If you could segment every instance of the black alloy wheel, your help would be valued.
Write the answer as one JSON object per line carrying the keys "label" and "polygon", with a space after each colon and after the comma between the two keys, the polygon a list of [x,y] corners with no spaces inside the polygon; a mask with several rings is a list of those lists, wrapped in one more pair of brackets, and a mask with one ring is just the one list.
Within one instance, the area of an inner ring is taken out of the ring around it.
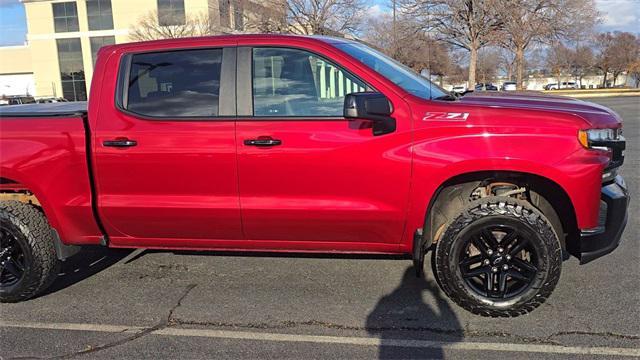
{"label": "black alloy wheel", "polygon": [[16,234],[13,234],[11,230],[4,227],[0,227],[0,288],[2,288],[15,285],[23,278],[25,269],[25,251],[22,245],[18,240]]}
{"label": "black alloy wheel", "polygon": [[465,284],[478,295],[490,299],[512,299],[530,287],[538,271],[538,254],[535,248],[529,241],[527,231],[523,231],[518,224],[483,225],[475,227],[466,233],[457,256],[459,268]]}

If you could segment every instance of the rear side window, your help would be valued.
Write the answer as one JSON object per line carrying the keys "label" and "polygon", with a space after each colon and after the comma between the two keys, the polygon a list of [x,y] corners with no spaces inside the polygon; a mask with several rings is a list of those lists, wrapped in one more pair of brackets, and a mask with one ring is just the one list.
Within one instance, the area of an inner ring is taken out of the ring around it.
{"label": "rear side window", "polygon": [[364,83],[339,67],[309,52],[297,49],[279,48],[253,48],[253,100],[254,116],[285,117],[307,116],[314,117],[335,117],[343,115],[344,96],[350,93],[363,92],[368,89]]}
{"label": "rear side window", "polygon": [[222,49],[199,49],[139,54],[133,55],[129,75],[126,109],[141,115],[153,117],[207,117],[218,116],[222,59]]}

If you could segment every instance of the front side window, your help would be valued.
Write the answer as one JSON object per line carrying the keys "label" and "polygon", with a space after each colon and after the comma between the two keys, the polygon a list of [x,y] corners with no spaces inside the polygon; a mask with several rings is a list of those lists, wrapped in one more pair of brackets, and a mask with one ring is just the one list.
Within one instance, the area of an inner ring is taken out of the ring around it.
{"label": "front side window", "polygon": [[106,45],[111,45],[115,44],[115,37],[113,36],[102,36],[98,37],[92,37],[90,38],[90,42],[92,57],[93,64],[96,65],[95,64],[97,57],[98,50],[102,47]]}
{"label": "front side window", "polygon": [[84,70],[81,46],[81,42],[79,38],[73,38],[69,39],[56,39],[63,94],[64,98],[71,101],[85,101],[87,97]]}
{"label": "front side window", "polygon": [[128,85],[128,93],[126,109],[141,115],[153,117],[214,117],[218,115],[218,110],[220,90],[220,80],[222,61],[222,49],[199,49],[197,50],[185,50],[165,52],[138,54],[132,56]]}
{"label": "front side window", "polygon": [[113,18],[112,13],[111,0],[87,0],[86,4],[87,8],[88,22],[89,30],[106,30],[113,29]]}
{"label": "front side window", "polygon": [[253,100],[254,116],[265,116],[276,117],[281,116],[332,117],[343,116],[344,96],[350,93],[366,91],[367,87],[363,82],[331,63],[309,52],[297,49],[277,48],[253,48]]}
{"label": "front side window", "polygon": [[56,33],[61,32],[72,32],[79,31],[78,20],[77,8],[75,2],[65,2],[61,3],[53,3],[52,5],[54,22],[54,29]]}
{"label": "front side window", "polygon": [[159,25],[164,26],[168,26],[185,25],[185,15],[184,0],[157,0],[158,12],[158,17]]}

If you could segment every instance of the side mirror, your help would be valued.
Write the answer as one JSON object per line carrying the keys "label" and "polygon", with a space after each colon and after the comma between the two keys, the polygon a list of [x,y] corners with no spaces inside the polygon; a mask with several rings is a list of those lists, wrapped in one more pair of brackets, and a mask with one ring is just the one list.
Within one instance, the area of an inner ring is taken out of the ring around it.
{"label": "side mirror", "polygon": [[348,119],[356,119],[369,120],[373,122],[373,135],[376,136],[394,132],[396,129],[396,120],[390,116],[393,111],[390,101],[382,94],[374,92],[364,92],[362,93],[354,93],[346,95],[344,106],[344,117]]}

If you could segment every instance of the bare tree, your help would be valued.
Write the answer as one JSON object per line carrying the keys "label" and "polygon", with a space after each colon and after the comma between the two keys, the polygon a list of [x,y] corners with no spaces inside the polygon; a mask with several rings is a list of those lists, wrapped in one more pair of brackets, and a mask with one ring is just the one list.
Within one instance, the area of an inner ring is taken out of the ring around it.
{"label": "bare tree", "polygon": [[501,60],[499,51],[494,48],[488,48],[480,51],[478,55],[478,59],[476,71],[476,79],[483,83],[490,83],[494,82],[498,74],[499,65]]}
{"label": "bare tree", "polygon": [[[355,33],[358,29],[364,16],[366,6],[364,0],[286,0],[284,3],[286,18],[288,25],[287,32],[308,35],[330,35],[351,33]],[[266,0],[272,6],[282,6],[282,1],[274,0]]]}
{"label": "bare tree", "polygon": [[363,34],[364,40],[385,53],[418,72],[425,70],[432,76],[437,76],[441,85],[444,77],[448,75],[452,68],[452,61],[448,47],[443,43],[435,40],[424,31],[412,20],[407,16],[397,19],[395,26],[395,34],[388,30],[393,27],[393,19],[389,16],[383,15],[379,17],[368,19]]}
{"label": "bare tree", "polygon": [[583,79],[587,74],[592,73],[595,66],[595,59],[593,51],[590,46],[578,46],[571,54],[571,70],[572,74],[576,79],[578,83],[582,88],[583,85]]}
{"label": "bare tree", "polygon": [[[173,21],[169,22],[177,25],[161,26],[158,19],[158,13],[155,11],[151,11],[140,19],[130,30],[129,35],[130,39],[136,41],[143,41],[161,39],[179,38],[195,36],[213,35],[223,33],[219,25],[212,21],[211,17],[205,13],[195,16],[187,17],[182,21]],[[162,20],[167,20],[165,16]]]}
{"label": "bare tree", "polygon": [[608,75],[613,65],[615,54],[611,52],[613,50],[614,34],[606,32],[608,33],[601,33],[596,36],[594,42],[594,46],[597,52],[596,66],[603,74],[603,78],[602,87],[607,87],[607,81]]}
{"label": "bare tree", "polygon": [[615,32],[613,44],[611,51],[615,54],[612,64],[611,69],[613,77],[613,85],[615,87],[618,76],[623,73],[628,72],[632,69],[633,64],[640,56],[640,47],[638,43],[638,40],[635,35],[627,32]]}
{"label": "bare tree", "polygon": [[560,90],[562,82],[562,76],[570,73],[572,62],[574,56],[573,51],[560,42],[557,42],[548,49],[546,56],[546,63],[552,74],[556,77],[558,86]]}
{"label": "bare tree", "polygon": [[640,57],[630,64],[629,73],[634,82],[634,87],[638,88],[639,86],[640,88]]}
{"label": "bare tree", "polygon": [[502,22],[495,10],[498,0],[404,0],[404,11],[420,20],[423,27],[436,33],[436,38],[469,52],[468,87],[474,87],[476,80],[476,70],[479,50],[493,40],[496,32],[501,26]]}
{"label": "bare tree", "polygon": [[511,0],[498,2],[496,7],[502,18],[502,33],[498,38],[502,46],[514,53],[516,65],[516,80],[518,88],[522,90],[525,70],[525,53],[532,45],[543,43],[549,44],[562,39],[575,37],[577,33],[585,32],[592,28],[599,16],[595,5],[594,0]]}
{"label": "bare tree", "polygon": [[269,0],[261,2],[253,1],[244,3],[247,10],[244,14],[244,32],[261,33],[285,33],[289,32],[289,28],[286,17],[287,11],[287,7],[286,0]]}
{"label": "bare tree", "polygon": [[623,32],[616,32],[612,33],[608,32],[599,34],[595,39],[594,44],[597,53],[596,62],[596,66],[603,74],[603,87],[609,86],[607,81],[609,72],[613,75],[613,86],[615,86],[617,78],[620,74],[626,71],[632,71],[636,62],[640,57],[640,39],[631,33]]}

